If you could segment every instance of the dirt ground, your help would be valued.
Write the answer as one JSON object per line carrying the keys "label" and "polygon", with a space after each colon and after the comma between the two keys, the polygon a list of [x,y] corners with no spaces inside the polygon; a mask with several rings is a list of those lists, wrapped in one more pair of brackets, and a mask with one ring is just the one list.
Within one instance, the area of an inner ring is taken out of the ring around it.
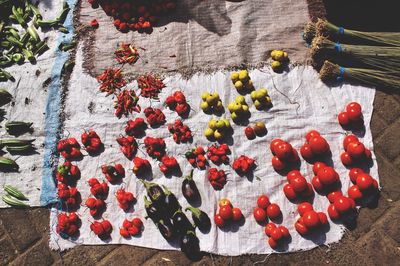
{"label": "dirt ground", "polygon": [[[256,264],[269,265],[319,265],[323,264],[342,265],[396,265],[400,258],[400,228],[397,220],[400,216],[400,132],[400,93],[378,92],[374,103],[374,112],[371,123],[382,188],[381,196],[376,207],[361,209],[357,226],[347,232],[341,241],[329,247],[320,247],[310,251],[290,254],[256,255],[247,255],[236,257],[227,257],[211,255],[205,255],[200,262],[190,262],[181,252],[169,251],[160,251],[129,246],[80,246],[68,251],[60,253],[50,251],[48,246],[49,212],[44,208],[37,208],[28,210],[0,209],[0,265],[129,265],[252,265]],[[340,21],[341,25],[373,30],[400,30],[400,23],[393,24],[393,18],[397,18],[394,7],[390,9],[389,0],[373,1],[332,1],[324,0],[328,18],[334,22]],[[317,1],[309,0],[313,14],[324,14],[323,6]]]}

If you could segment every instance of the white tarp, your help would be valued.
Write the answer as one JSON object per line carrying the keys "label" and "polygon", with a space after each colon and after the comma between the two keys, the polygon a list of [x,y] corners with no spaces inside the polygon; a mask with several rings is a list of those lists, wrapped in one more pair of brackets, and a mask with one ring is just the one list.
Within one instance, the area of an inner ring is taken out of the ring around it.
{"label": "white tarp", "polygon": [[[251,180],[239,177],[229,166],[217,167],[230,173],[228,182],[222,191],[214,191],[207,179],[205,171],[195,170],[194,178],[202,197],[201,209],[208,213],[211,219],[216,211],[219,199],[225,197],[242,210],[247,222],[236,231],[223,231],[213,226],[208,234],[197,233],[202,251],[228,255],[236,255],[248,253],[264,254],[274,252],[267,243],[262,227],[256,223],[252,215],[252,211],[260,194],[268,195],[271,201],[279,204],[283,213],[283,225],[287,226],[293,238],[286,251],[307,250],[322,244],[327,244],[339,241],[345,228],[341,225],[330,222],[330,230],[325,234],[320,234],[308,240],[302,237],[294,230],[294,223],[298,216],[295,204],[289,202],[284,195],[282,190],[287,178],[275,172],[271,165],[271,155],[269,144],[273,138],[281,138],[288,141],[298,150],[305,141],[304,135],[311,129],[317,129],[326,138],[331,147],[333,164],[340,177],[342,184],[342,191],[346,194],[349,184],[348,171],[339,160],[345,131],[337,123],[337,114],[344,109],[348,102],[357,101],[362,105],[366,129],[365,135],[360,138],[367,147],[373,150],[370,122],[373,109],[374,89],[346,84],[328,87],[319,80],[318,73],[309,66],[298,66],[283,74],[273,73],[268,67],[258,70],[249,71],[256,88],[268,88],[274,107],[268,111],[256,111],[247,94],[246,100],[250,106],[251,114],[250,122],[265,121],[268,131],[266,136],[249,142],[244,135],[244,127],[232,124],[234,130],[231,160],[244,154],[256,159],[258,166],[253,175],[262,178]],[[94,78],[84,73],[82,66],[82,50],[78,49],[77,64],[71,77],[65,112],[66,116],[65,129],[70,132],[70,136],[79,137],[83,130],[91,128],[95,129],[105,144],[105,151],[98,157],[87,156],[78,164],[82,172],[82,177],[77,186],[82,195],[83,203],[89,195],[88,179],[92,177],[104,178],[99,167],[104,164],[122,163],[128,173],[124,181],[127,190],[133,192],[138,200],[133,213],[124,213],[118,206],[114,192],[120,187],[112,185],[107,201],[107,209],[102,218],[111,220],[114,229],[111,241],[103,242],[90,231],[89,226],[92,219],[86,207],[81,207],[78,212],[83,222],[78,239],[73,241],[61,239],[55,232],[57,209],[51,209],[51,225],[50,246],[54,249],[66,249],[78,244],[127,244],[162,249],[176,249],[165,241],[151,221],[145,221],[145,229],[141,237],[127,240],[118,235],[123,219],[138,216],[143,218],[145,214],[143,199],[145,192],[143,186],[130,171],[132,164],[120,151],[115,139],[124,132],[125,123],[129,118],[118,119],[114,116],[113,100],[98,91],[99,84]],[[167,86],[160,95],[160,102],[151,102],[152,107],[162,108],[166,116],[167,124],[172,122],[178,117],[175,113],[163,107],[164,99],[178,88],[184,92],[192,108],[189,118],[184,120],[194,133],[193,145],[179,144],[174,143],[166,125],[156,130],[146,130],[146,136],[163,137],[167,145],[167,153],[176,157],[185,175],[191,170],[185,158],[180,155],[195,145],[206,146],[210,145],[202,133],[212,116],[204,114],[199,107],[201,99],[199,94],[206,90],[219,93],[225,107],[238,95],[230,80],[230,72],[220,71],[213,74],[196,74],[187,81],[179,75],[168,76],[164,81]],[[189,206],[181,193],[182,178],[175,177],[167,178],[159,171],[157,163],[150,158],[155,183],[166,185],[178,198],[183,207]],[[316,194],[314,201],[314,210],[326,212],[329,203],[326,197]],[[311,165],[302,160],[301,165],[301,172],[309,182],[313,178]],[[376,160],[374,155],[374,163],[370,171],[373,177],[378,178]],[[149,106],[149,101],[141,99],[139,104],[144,108]],[[90,114],[88,110],[89,105],[94,107]],[[134,88],[137,84],[129,84],[128,88]],[[139,151],[139,156],[149,157],[145,154]],[[228,118],[230,113],[226,112],[223,116]]]}

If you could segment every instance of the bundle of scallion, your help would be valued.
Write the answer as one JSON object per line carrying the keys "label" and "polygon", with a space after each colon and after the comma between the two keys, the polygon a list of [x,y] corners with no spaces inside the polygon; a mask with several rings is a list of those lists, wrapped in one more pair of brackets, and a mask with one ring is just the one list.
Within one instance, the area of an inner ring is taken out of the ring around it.
{"label": "bundle of scallion", "polygon": [[329,81],[340,80],[344,79],[357,81],[369,85],[379,87],[383,86],[389,89],[400,89],[400,73],[397,71],[386,71],[369,69],[355,68],[345,68],[331,62],[325,61],[320,71],[320,79],[325,82]]}
{"label": "bundle of scallion", "polygon": [[312,41],[316,35],[316,28],[315,23],[311,22],[308,22],[305,26],[304,28],[303,35],[302,35],[305,42],[309,44],[311,44]]}
{"label": "bundle of scallion", "polygon": [[345,65],[352,64],[374,69],[378,69],[388,71],[396,71],[400,73],[400,47],[386,46],[351,45],[347,44],[335,43],[322,36],[318,36],[313,39],[311,47],[311,54],[313,59],[313,63],[315,66],[319,66],[327,59],[334,61],[336,63],[344,63]]}
{"label": "bundle of scallion", "polygon": [[349,43],[382,45],[385,46],[400,46],[400,32],[366,32],[354,30],[346,29],[342,27],[339,27],[327,21],[322,19],[318,19],[316,26],[316,34],[319,35],[326,36],[331,39],[344,41]]}

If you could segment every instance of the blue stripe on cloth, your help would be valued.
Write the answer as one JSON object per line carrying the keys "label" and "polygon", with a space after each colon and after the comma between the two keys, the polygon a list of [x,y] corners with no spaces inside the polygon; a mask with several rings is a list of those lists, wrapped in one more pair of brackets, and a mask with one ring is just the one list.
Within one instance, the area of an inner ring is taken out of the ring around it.
{"label": "blue stripe on cloth", "polygon": [[[69,58],[69,52],[63,52],[56,48],[55,56],[56,56],[54,64],[51,73],[51,82],[48,88],[48,96],[45,113],[45,140],[44,142],[45,146],[41,193],[40,202],[42,206],[57,202],[57,196],[56,185],[54,177],[54,165],[58,160],[58,156],[56,152],[56,148],[60,132],[60,114],[61,92],[61,72],[64,64]],[[69,34],[59,34],[56,41],[56,47],[58,47],[61,42],[67,43],[72,41],[73,37],[73,13],[77,0],[66,0],[71,9],[64,23],[64,27],[68,28]]]}

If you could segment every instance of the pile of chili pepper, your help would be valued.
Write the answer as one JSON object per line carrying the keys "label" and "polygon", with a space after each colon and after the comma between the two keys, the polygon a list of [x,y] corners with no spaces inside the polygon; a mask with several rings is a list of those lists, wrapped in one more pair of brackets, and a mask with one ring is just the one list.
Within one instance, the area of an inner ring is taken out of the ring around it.
{"label": "pile of chili pepper", "polygon": [[103,181],[103,183],[100,183],[98,179],[94,178],[90,178],[89,181],[90,191],[93,196],[97,198],[103,199],[107,198],[109,191],[109,187],[107,183]]}
{"label": "pile of chili pepper", "polygon": [[90,215],[93,217],[99,217],[106,209],[106,204],[103,199],[89,197],[86,201],[85,204],[89,209]]}
{"label": "pile of chili pepper", "polygon": [[130,136],[139,137],[144,135],[146,128],[147,130],[147,125],[144,120],[143,118],[135,118],[134,120],[130,120],[128,121],[126,126],[125,129],[126,134]]}
{"label": "pile of chili pepper", "polygon": [[122,228],[120,228],[120,235],[125,238],[128,238],[132,236],[136,236],[140,234],[144,229],[142,220],[140,218],[136,217],[137,218],[133,218],[130,222],[128,219],[125,219],[123,223]]}
{"label": "pile of chili pepper", "polygon": [[119,204],[119,206],[122,210],[126,211],[135,203],[136,199],[132,193],[131,192],[127,192],[123,189],[118,189],[116,193],[116,197]]}
{"label": "pile of chili pepper", "polygon": [[191,142],[193,138],[192,133],[189,127],[189,126],[183,124],[181,120],[179,119],[178,119],[172,124],[168,125],[168,129],[169,131],[173,136],[174,141],[178,144],[181,143]]}
{"label": "pile of chili pepper", "polygon": [[57,147],[57,151],[61,152],[61,154],[65,159],[70,160],[77,160],[81,159],[83,155],[82,154],[80,150],[80,146],[76,138],[66,138],[68,139],[63,139],[58,142]]}
{"label": "pile of chili pepper", "polygon": [[61,183],[60,182],[57,186],[58,194],[58,198],[62,200],[63,204],[63,208],[64,207],[68,210],[75,209],[79,206],[81,197],[80,193],[77,188],[73,187],[69,187],[68,185]]}
{"label": "pile of chili pepper", "polygon": [[81,139],[82,143],[85,147],[85,150],[90,154],[95,154],[100,152],[103,147],[103,143],[101,142],[100,138],[97,133],[93,130],[92,129],[87,132],[82,133],[81,135]]}
{"label": "pile of chili pepper", "polygon": [[94,8],[101,7],[107,15],[113,17],[115,27],[122,32],[126,32],[130,30],[149,33],[152,31],[152,27],[159,17],[165,14],[172,12],[176,7],[176,0],[139,0],[135,1],[123,0],[87,0]]}
{"label": "pile of chili pepper", "polygon": [[165,151],[166,147],[165,141],[161,138],[146,137],[144,140],[145,148],[146,146],[146,151],[150,157],[158,159],[160,159],[165,155],[166,149]]}
{"label": "pile of chili pepper", "polygon": [[102,171],[108,181],[112,184],[114,184],[120,182],[125,176],[125,170],[121,164],[115,164],[114,166],[108,165],[104,165],[100,168],[102,168]]}
{"label": "pile of chili pepper", "polygon": [[175,110],[178,114],[179,116],[183,116],[188,115],[188,114],[190,111],[190,107],[186,100],[186,98],[184,94],[180,91],[175,91],[172,95],[168,96],[165,101],[166,105],[172,110]]}
{"label": "pile of chili pepper", "polygon": [[199,146],[187,152],[186,151],[185,156],[186,158],[191,165],[196,168],[196,167],[202,170],[204,170],[205,169],[207,164],[207,160],[205,156],[205,152],[203,147]]}
{"label": "pile of chili pepper", "polygon": [[91,231],[96,235],[102,240],[104,240],[109,239],[111,234],[113,230],[111,223],[107,220],[104,220],[100,222],[96,221],[94,221],[90,226]]}
{"label": "pile of chili pepper", "polygon": [[206,154],[207,154],[208,159],[210,159],[214,164],[219,165],[222,163],[227,164],[229,163],[228,153],[229,154],[231,153],[228,145],[226,144],[222,144],[218,146],[217,144],[212,144],[214,145],[209,146]]}
{"label": "pile of chili pepper", "polygon": [[63,164],[58,166],[56,173],[56,178],[58,182],[68,185],[74,184],[79,180],[81,175],[80,170],[77,165],[72,165],[72,163],[66,160]]}
{"label": "pile of chili pepper", "polygon": [[161,159],[161,163],[159,167],[161,172],[162,172],[165,174],[170,174],[175,171],[179,169],[179,165],[175,157],[171,156],[163,156]]}
{"label": "pile of chili pepper", "polygon": [[141,109],[141,108],[138,104],[139,98],[133,90],[130,90],[126,89],[118,93],[114,102],[114,108],[116,109],[115,114],[118,118],[121,118],[123,114],[124,115],[126,116],[134,112],[140,113]]}
{"label": "pile of chili pepper", "polygon": [[[199,245],[199,240],[196,235],[194,227],[182,210],[182,208],[175,195],[165,187],[161,187],[155,183],[151,183],[141,180],[146,189],[148,198],[144,197],[145,208],[148,216],[154,223],[164,238],[169,241],[179,239],[181,250],[189,257],[196,255],[200,252]],[[203,212],[194,212],[193,214],[199,219],[193,220],[201,223],[207,223],[208,216]]]}
{"label": "pile of chili pepper", "polygon": [[141,158],[136,156],[135,158],[134,156],[133,163],[134,165],[132,171],[138,176],[144,175],[143,174],[147,171],[151,170],[151,166],[150,162],[146,159]]}
{"label": "pile of chili pepper", "polygon": [[162,79],[158,76],[152,75],[153,74],[149,74],[146,76],[142,76],[138,77],[137,82],[138,82],[138,86],[141,91],[140,95],[145,98],[158,99],[159,94],[165,86]]}
{"label": "pile of chili pepper", "polygon": [[152,127],[157,127],[165,123],[165,116],[163,112],[159,109],[157,108],[147,107],[144,111],[144,113],[147,119],[147,123]]}
{"label": "pile of chili pepper", "polygon": [[233,169],[240,175],[246,175],[250,173],[256,167],[254,159],[248,157],[244,155],[242,155],[233,162]]}
{"label": "pile of chili pepper", "polygon": [[116,139],[120,147],[121,152],[129,159],[131,160],[135,155],[137,151],[137,143],[135,138],[131,136],[126,136],[128,137],[120,137]]}
{"label": "pile of chili pepper", "polygon": [[102,93],[103,92],[107,93],[107,96],[114,93],[121,88],[126,85],[126,81],[123,79],[122,74],[122,70],[120,69],[106,69],[102,74],[96,77],[97,81],[101,84],[99,89]]}
{"label": "pile of chili pepper", "polygon": [[73,212],[68,214],[66,213],[62,213],[58,214],[57,218],[57,222],[56,231],[61,237],[65,238],[72,237],[78,235],[80,226],[81,225],[81,221],[76,212]]}
{"label": "pile of chili pepper", "polygon": [[126,63],[130,64],[134,64],[139,58],[139,54],[136,48],[131,44],[122,43],[120,46],[114,53],[119,64],[120,63],[124,64]]}
{"label": "pile of chili pepper", "polygon": [[219,170],[215,168],[210,168],[208,172],[208,179],[214,190],[222,190],[226,183],[227,183],[227,179],[226,174],[223,170]]}

